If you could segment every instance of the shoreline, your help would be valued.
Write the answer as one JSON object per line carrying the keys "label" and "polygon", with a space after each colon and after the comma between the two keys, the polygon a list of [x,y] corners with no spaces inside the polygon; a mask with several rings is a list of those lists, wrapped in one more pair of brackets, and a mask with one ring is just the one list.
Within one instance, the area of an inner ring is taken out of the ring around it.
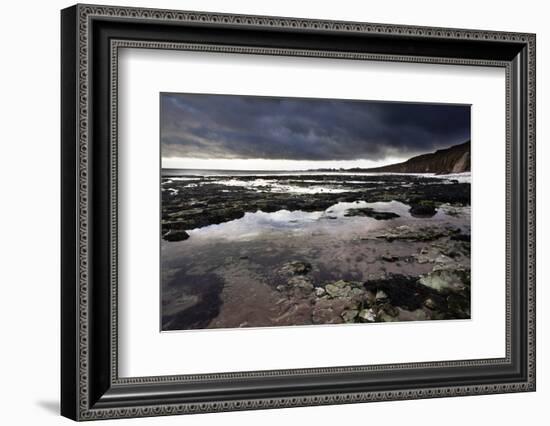
{"label": "shoreline", "polygon": [[[469,318],[470,294],[470,184],[441,178],[376,173],[368,176],[354,175],[354,180],[334,175],[274,176],[262,179],[255,175],[233,177],[225,176],[173,179],[163,178],[163,238],[161,245],[162,283],[162,330],[170,330],[377,322]],[[166,238],[175,233],[183,238]]]}

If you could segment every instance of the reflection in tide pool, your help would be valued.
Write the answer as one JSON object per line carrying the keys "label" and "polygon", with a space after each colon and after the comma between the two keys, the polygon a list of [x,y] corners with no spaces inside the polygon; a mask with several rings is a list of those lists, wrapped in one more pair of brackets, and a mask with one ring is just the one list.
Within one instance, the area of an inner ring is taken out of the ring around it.
{"label": "reflection in tide pool", "polygon": [[[370,203],[362,201],[355,202],[340,202],[323,211],[308,212],[283,210],[267,213],[260,210],[253,213],[247,212],[242,218],[219,224],[211,225],[188,231],[190,238],[187,244],[193,241],[214,239],[237,240],[243,241],[255,239],[261,237],[282,235],[286,233],[294,235],[299,234],[312,234],[319,233],[345,235],[352,235],[360,231],[368,231],[382,228],[390,224],[395,225],[421,220],[425,222],[436,222],[449,218],[443,209],[439,209],[436,215],[429,219],[417,219],[409,213],[410,206],[396,201]],[[398,214],[399,218],[384,221],[362,216],[345,216],[350,209],[359,209],[361,208],[370,208],[382,212],[390,212]]]}
{"label": "reflection in tide pool", "polygon": [[[272,174],[247,173],[164,177],[162,186],[163,232],[180,231],[181,240],[166,238],[161,239],[162,330],[176,330],[299,325],[373,321],[398,321],[469,318],[470,294],[470,176],[452,175],[434,177],[405,175],[348,175],[283,176]],[[459,286],[451,299],[430,286],[441,286],[442,282]],[[381,291],[385,295],[383,304],[368,300]]]}

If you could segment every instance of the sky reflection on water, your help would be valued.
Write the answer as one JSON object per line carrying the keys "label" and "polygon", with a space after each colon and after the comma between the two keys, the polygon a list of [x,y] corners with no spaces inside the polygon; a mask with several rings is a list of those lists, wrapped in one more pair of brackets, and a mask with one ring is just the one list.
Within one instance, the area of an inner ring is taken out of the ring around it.
{"label": "sky reflection on water", "polygon": [[[251,240],[267,234],[287,234],[291,235],[319,233],[336,234],[342,236],[356,233],[359,230],[364,232],[381,228],[391,225],[398,225],[419,220],[426,222],[438,221],[449,219],[442,209],[438,210],[437,214],[431,218],[418,219],[411,216],[409,212],[410,206],[396,201],[368,203],[364,201],[355,202],[340,202],[322,211],[310,212],[281,210],[271,213],[261,211],[253,212],[247,212],[242,218],[219,224],[211,225],[188,231],[190,237],[189,241],[220,239],[231,240]],[[361,216],[345,217],[345,213],[352,208],[368,208],[374,208],[376,211],[391,212],[398,214],[399,218],[388,220],[377,220],[373,218]]]}

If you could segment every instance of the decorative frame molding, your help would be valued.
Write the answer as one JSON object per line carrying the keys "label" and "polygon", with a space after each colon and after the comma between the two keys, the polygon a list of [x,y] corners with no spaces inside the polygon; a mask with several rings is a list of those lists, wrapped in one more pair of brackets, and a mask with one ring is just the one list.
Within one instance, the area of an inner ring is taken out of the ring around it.
{"label": "decorative frame molding", "polygon": [[[535,390],[535,38],[532,34],[301,19],[83,5],[77,5],[62,11],[62,176],[62,414],[76,420],[128,417],[422,398],[527,391]],[[291,56],[503,67],[506,71],[507,204],[506,315],[506,358],[423,363],[211,374],[205,375],[119,378],[117,363],[117,167],[118,49],[127,47]],[[466,386],[436,381],[450,371],[472,371],[476,368],[504,369],[510,380],[474,381]],[[308,48],[289,46],[290,40],[309,33],[326,36],[339,49]],[[417,370],[431,372],[436,386],[414,387],[399,385],[399,374]],[[246,45],[247,30],[284,35],[272,47]],[[212,43],[202,32],[211,27],[222,28],[240,40],[237,44]],[[234,379],[250,381],[252,387],[234,395],[220,395],[213,390]],[[320,382],[315,391],[297,391],[289,381],[286,390],[275,384],[277,378],[296,381],[297,377]],[[376,388],[376,382],[357,383],[381,372],[395,376],[395,388]],[[389,41],[409,46],[419,44],[418,55],[387,51]],[[446,56],[428,53],[437,52],[436,43],[447,43],[465,56]],[[323,391],[335,376],[349,378],[349,385],[337,391]],[[190,30],[189,40],[178,40],[167,29],[175,27]],[[254,397],[252,389],[269,387],[271,382],[274,387],[269,397]],[[354,50],[354,38],[375,41],[364,51]],[[159,41],[138,38],[140,31],[158,34]],[[183,389],[179,397],[166,397],[165,390]],[[138,23],[143,30],[130,31],[124,28],[127,23]],[[339,43],[335,36],[347,36],[349,48]],[[189,386],[196,388],[196,396],[188,390]],[[100,254],[100,246],[107,256]]]}

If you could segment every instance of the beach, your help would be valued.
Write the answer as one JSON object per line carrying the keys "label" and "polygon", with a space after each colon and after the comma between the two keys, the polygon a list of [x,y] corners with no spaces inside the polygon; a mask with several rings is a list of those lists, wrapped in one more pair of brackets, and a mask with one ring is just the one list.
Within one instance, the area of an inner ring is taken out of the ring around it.
{"label": "beach", "polygon": [[164,170],[161,178],[162,220],[161,241],[162,331],[170,330],[382,322],[440,319],[465,319],[470,317],[470,173],[452,175],[325,172],[311,171],[304,172]]}

